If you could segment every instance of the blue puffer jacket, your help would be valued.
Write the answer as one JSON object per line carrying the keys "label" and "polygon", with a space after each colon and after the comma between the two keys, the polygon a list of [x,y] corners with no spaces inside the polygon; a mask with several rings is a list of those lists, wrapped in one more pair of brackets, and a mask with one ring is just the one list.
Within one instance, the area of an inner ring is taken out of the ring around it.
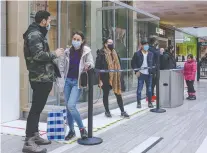
{"label": "blue puffer jacket", "polygon": [[[143,63],[143,57],[144,59],[143,54],[141,51],[142,50],[135,52],[132,59],[131,63],[131,67],[134,69],[138,68],[142,68],[141,67]],[[148,67],[151,67],[155,65],[153,65],[154,63],[154,56],[152,52],[148,52],[147,59]],[[149,72],[150,74],[154,72],[153,71],[152,69],[149,69]],[[136,70],[135,73],[137,72]]]}

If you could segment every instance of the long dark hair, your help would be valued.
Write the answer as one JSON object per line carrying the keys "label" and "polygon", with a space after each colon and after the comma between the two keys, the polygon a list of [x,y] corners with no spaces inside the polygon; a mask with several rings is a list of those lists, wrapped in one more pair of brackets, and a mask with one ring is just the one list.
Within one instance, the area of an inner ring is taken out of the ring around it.
{"label": "long dark hair", "polygon": [[107,43],[109,39],[113,40],[113,39],[109,37],[110,38],[104,38],[102,39],[103,43],[103,48],[105,48],[105,44]]}
{"label": "long dark hair", "polygon": [[105,37],[101,40],[103,41],[103,45],[105,45],[108,41],[110,38],[105,38]]}
{"label": "long dark hair", "polygon": [[186,57],[189,58],[193,59],[193,55],[191,54],[190,54]]}
{"label": "long dark hair", "polygon": [[[85,37],[82,31],[76,31],[72,33],[72,38],[73,40],[73,36],[77,34],[77,35],[81,36],[83,42],[80,47],[81,57],[83,53],[83,47],[85,46],[86,42]],[[74,46],[72,46],[72,49],[75,50]]]}

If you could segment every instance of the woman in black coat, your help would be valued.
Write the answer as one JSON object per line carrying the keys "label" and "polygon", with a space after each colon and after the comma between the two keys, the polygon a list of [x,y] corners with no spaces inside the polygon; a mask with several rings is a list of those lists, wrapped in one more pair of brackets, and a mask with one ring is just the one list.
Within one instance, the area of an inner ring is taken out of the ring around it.
{"label": "woman in black coat", "polygon": [[176,67],[176,60],[173,54],[174,52],[174,47],[171,45],[170,45],[167,50],[167,52],[166,50],[163,54],[162,61],[164,63],[161,63],[164,70],[175,69]]}
{"label": "woman in black coat", "polygon": [[[108,107],[109,103],[109,93],[111,89],[112,89],[117,99],[117,102],[121,111],[121,116],[123,117],[127,117],[128,119],[129,115],[124,111],[123,101],[121,93],[121,73],[119,72],[111,72],[107,73],[99,73],[99,87],[102,88],[103,92],[103,102],[105,109],[105,113],[106,117],[112,117]],[[121,66],[120,65],[120,61],[118,56],[115,50],[114,51],[113,40],[109,39],[105,39],[103,43],[103,48],[97,51],[97,55],[95,67],[97,69],[104,70],[115,69],[119,70]]]}

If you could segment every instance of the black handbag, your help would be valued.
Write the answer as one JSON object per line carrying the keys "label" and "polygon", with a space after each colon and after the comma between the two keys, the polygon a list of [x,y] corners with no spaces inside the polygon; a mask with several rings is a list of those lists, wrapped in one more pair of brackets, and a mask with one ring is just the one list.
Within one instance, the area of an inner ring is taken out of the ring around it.
{"label": "black handbag", "polygon": [[53,63],[54,70],[56,77],[61,78],[61,75],[57,62],[58,61],[52,60],[52,65]]}
{"label": "black handbag", "polygon": [[82,72],[80,78],[81,87],[87,87],[88,81],[88,76],[87,72]]}
{"label": "black handbag", "polygon": [[121,75],[121,79],[120,77],[121,85],[121,91],[124,92],[126,91],[126,87],[124,79],[124,76],[122,72]]}

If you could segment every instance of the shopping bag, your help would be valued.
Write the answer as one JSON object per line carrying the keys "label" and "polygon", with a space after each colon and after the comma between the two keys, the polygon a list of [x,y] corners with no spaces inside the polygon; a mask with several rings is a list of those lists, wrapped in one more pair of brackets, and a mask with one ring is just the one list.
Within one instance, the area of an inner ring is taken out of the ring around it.
{"label": "shopping bag", "polygon": [[64,141],[63,140],[65,139],[66,125],[66,111],[65,109],[63,110],[59,110],[48,112],[47,123],[47,134],[48,140]]}

